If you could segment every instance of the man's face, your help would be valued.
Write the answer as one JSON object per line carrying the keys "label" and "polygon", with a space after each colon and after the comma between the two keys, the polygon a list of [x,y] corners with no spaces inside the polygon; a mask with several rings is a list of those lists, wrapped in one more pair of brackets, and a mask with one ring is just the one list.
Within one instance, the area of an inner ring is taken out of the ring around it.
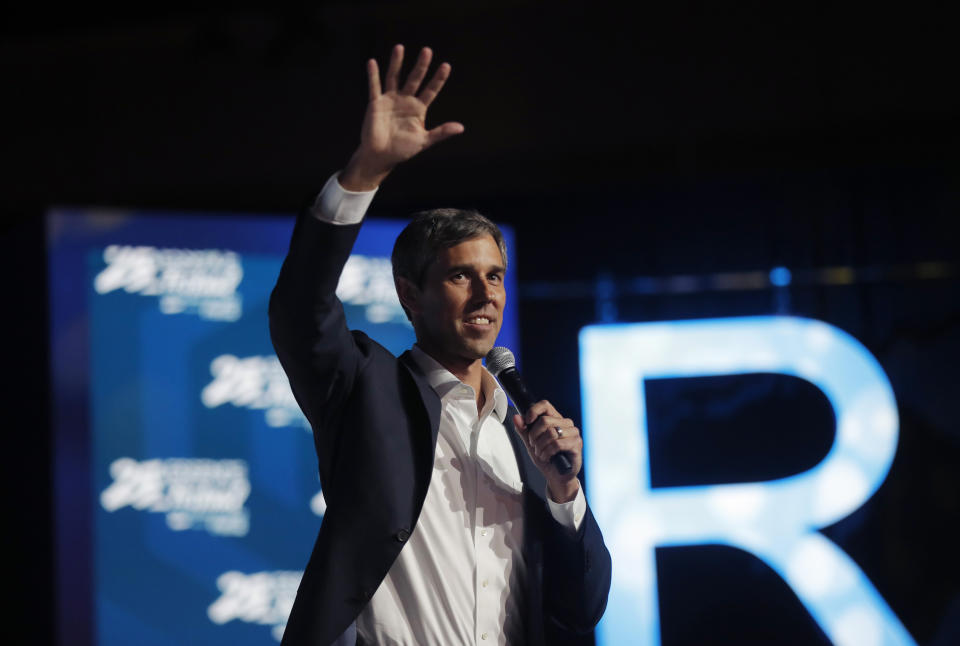
{"label": "man's face", "polygon": [[407,293],[414,296],[405,300],[405,304],[412,310],[419,346],[449,369],[463,367],[485,356],[493,346],[502,323],[502,314],[505,300],[504,281],[505,266],[499,248],[492,236],[486,235],[465,241],[452,247],[441,250],[436,259],[428,268],[422,285],[419,289],[407,287]]}

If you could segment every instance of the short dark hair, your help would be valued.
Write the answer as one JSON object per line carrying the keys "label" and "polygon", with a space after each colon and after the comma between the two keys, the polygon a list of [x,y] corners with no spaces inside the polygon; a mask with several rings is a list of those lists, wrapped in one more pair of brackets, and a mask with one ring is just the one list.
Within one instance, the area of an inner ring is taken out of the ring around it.
{"label": "short dark hair", "polygon": [[448,208],[440,208],[414,213],[411,222],[407,225],[396,239],[393,249],[391,259],[394,278],[403,277],[420,287],[429,267],[435,260],[439,251],[446,248],[452,247],[465,241],[486,235],[491,235],[499,248],[505,268],[507,264],[507,250],[502,234],[496,224],[475,210],[467,210]]}
{"label": "short dark hair", "polygon": [[501,253],[504,269],[507,265],[507,251],[503,236],[497,225],[477,211],[449,208],[438,208],[414,213],[411,221],[398,236],[394,245],[391,258],[394,280],[403,277],[421,288],[429,266],[435,261],[440,250],[454,246],[468,240],[487,235],[492,236]]}

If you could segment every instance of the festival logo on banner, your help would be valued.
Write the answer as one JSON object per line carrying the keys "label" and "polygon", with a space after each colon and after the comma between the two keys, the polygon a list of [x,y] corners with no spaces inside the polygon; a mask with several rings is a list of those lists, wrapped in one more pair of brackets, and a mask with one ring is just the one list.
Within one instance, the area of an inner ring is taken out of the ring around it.
{"label": "festival logo on banner", "polygon": [[271,634],[277,641],[281,640],[295,597],[302,575],[302,571],[270,571],[247,574],[237,571],[229,571],[218,576],[216,584],[222,595],[208,607],[207,613],[210,620],[216,624],[221,625],[233,620],[272,626]]}
{"label": "festival logo on banner", "polygon": [[94,279],[94,289],[99,295],[122,289],[127,292],[159,297],[160,311],[167,314],[193,313],[206,320],[237,321],[242,315],[241,296],[235,291],[244,277],[239,255],[232,251],[177,249],[163,249],[147,246],[110,245],[103,251],[103,259],[107,265]]}
{"label": "festival logo on banner", "polygon": [[396,323],[409,324],[398,298],[394,284],[390,259],[383,257],[373,257],[354,254],[349,257],[345,265],[338,284],[336,295],[345,304],[365,307],[364,314],[369,323]]}
{"label": "festival logo on banner", "polygon": [[116,460],[109,466],[113,482],[100,495],[101,506],[108,512],[114,512],[126,506],[155,513],[165,513],[167,526],[173,530],[204,529],[212,535],[227,536],[245,536],[249,529],[249,513],[244,505],[251,491],[247,462],[231,458],[222,460],[173,458],[138,461],[127,456]]}
{"label": "festival logo on banner", "polygon": [[228,403],[238,407],[264,411],[267,424],[272,427],[299,425],[309,430],[309,424],[300,409],[293,395],[287,378],[276,356],[253,356],[241,358],[228,354],[217,356],[211,363],[210,368],[213,379],[201,392],[201,401],[208,408],[214,408]]}

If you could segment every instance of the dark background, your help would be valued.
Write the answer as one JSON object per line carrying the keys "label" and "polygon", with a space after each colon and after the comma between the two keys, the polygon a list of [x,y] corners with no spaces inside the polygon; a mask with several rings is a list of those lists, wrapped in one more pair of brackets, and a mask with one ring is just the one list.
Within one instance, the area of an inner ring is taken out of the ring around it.
{"label": "dark background", "polygon": [[[869,504],[825,532],[855,558],[915,638],[922,644],[956,644],[960,621],[960,571],[954,530],[960,519],[960,431],[956,419],[960,318],[955,220],[960,206],[956,24],[939,4],[837,6],[833,3],[662,3],[625,10],[604,4],[512,2],[478,3],[404,2],[214,3],[202,8],[145,2],[106,12],[88,4],[8,7],[0,28],[2,92],[3,263],[7,297],[3,310],[7,358],[6,487],[16,531],[6,533],[20,602],[12,614],[33,643],[52,642],[54,631],[49,407],[43,215],[52,204],[247,212],[291,212],[345,162],[356,142],[365,101],[364,60],[375,55],[383,64],[392,44],[429,45],[454,67],[452,77],[431,112],[430,121],[460,120],[467,132],[400,168],[379,191],[373,214],[394,217],[432,206],[473,206],[517,229],[524,359],[529,380],[575,418],[580,412],[576,332],[599,317],[592,282],[607,275],[622,292],[613,299],[619,321],[635,321],[786,312],[825,320],[851,333],[870,349],[890,376],[901,412],[901,446],[889,479]],[[765,435],[771,415],[791,416],[797,385],[743,382],[652,387],[666,422],[679,430],[652,437],[657,485],[694,484],[786,475],[813,464],[827,451],[833,433],[828,420],[807,440],[785,431],[783,444]],[[714,546],[659,551],[664,644],[816,643],[823,638],[786,587],[752,557]],[[765,271],[780,264],[813,278],[778,294],[767,289],[625,292],[632,278]],[[743,400],[720,431],[670,418],[671,402]],[[819,268],[854,267],[847,280],[823,280]],[[830,417],[812,401],[809,418]]]}

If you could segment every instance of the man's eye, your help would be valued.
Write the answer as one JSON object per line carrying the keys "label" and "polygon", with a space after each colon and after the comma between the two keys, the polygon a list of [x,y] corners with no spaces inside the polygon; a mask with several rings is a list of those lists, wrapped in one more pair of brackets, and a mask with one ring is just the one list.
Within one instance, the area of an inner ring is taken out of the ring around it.
{"label": "man's eye", "polygon": [[494,274],[489,277],[490,281],[494,283],[498,283],[502,280],[502,276],[498,274]]}

